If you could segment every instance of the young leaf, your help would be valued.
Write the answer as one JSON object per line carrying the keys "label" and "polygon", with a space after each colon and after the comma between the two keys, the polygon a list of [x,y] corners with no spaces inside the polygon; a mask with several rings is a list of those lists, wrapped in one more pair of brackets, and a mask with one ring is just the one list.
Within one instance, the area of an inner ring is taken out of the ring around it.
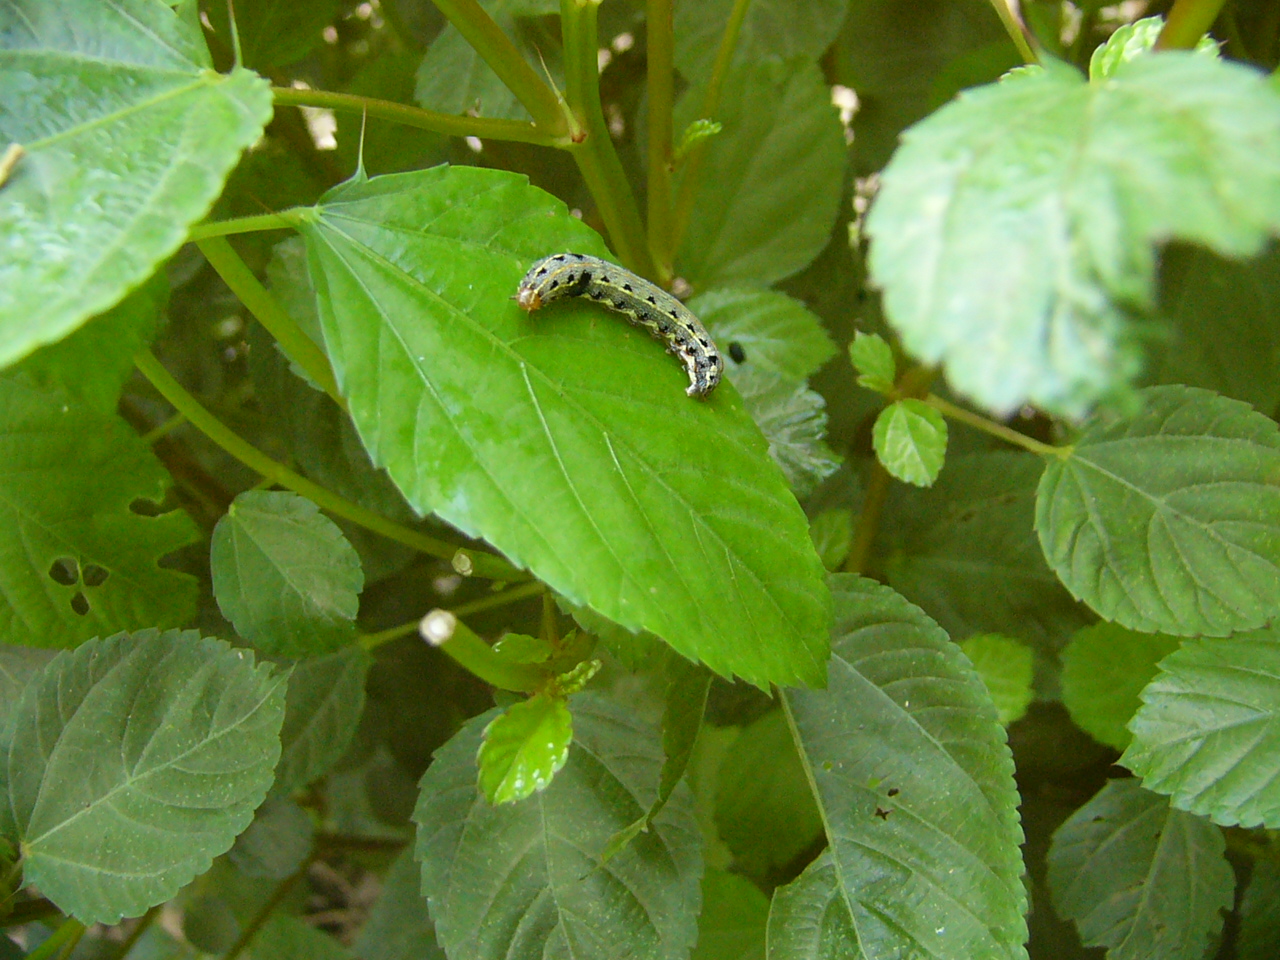
{"label": "young leaf", "polygon": [[967,638],[960,646],[982,680],[997,709],[1000,722],[1006,727],[1023,716],[1034,697],[1033,680],[1033,654],[1031,649],[1019,641],[996,634],[979,634]]}
{"label": "young leaf", "polygon": [[931,486],[936,479],[945,459],[947,439],[947,425],[941,414],[920,400],[909,398],[891,404],[880,413],[874,425],[873,438],[877,458],[891,475],[904,482],[923,487]]}
{"label": "young leaf", "polygon": [[1167,52],[1126,62],[1105,82],[1090,84],[1062,64],[968,92],[909,131],[887,170],[867,222],[872,276],[884,291],[886,312],[910,352],[930,365],[945,361],[950,384],[995,412],[1006,413],[1029,401],[1055,413],[1079,417],[1101,398],[1123,388],[1141,365],[1128,314],[1154,305],[1155,243],[1177,238],[1201,243],[1225,255],[1256,254],[1269,234],[1280,231],[1280,95],[1248,67],[1191,54]]}
{"label": "young leaf", "polygon": [[506,633],[492,646],[493,652],[514,663],[525,664],[543,663],[551,659],[554,652],[549,642],[543,638],[511,633]]}
{"label": "young leaf", "polygon": [[420,892],[421,872],[413,856],[413,848],[406,848],[394,861],[383,879],[382,890],[367,919],[361,928],[354,945],[355,953],[363,960],[445,960],[445,954],[437,944],[426,901]]}
{"label": "young leaf", "polygon": [[1060,654],[1062,663],[1061,686],[1062,701],[1075,724],[1101,743],[1123,751],[1132,738],[1127,725],[1139,707],[1141,691],[1157,673],[1157,662],[1178,648],[1180,640],[1166,635],[1136,633],[1114,624],[1102,622],[1080,630]]}
{"label": "young leaf", "polygon": [[346,751],[357,728],[365,703],[365,681],[373,659],[362,647],[353,646],[326,656],[306,658],[297,664],[289,678],[285,716],[281,732],[282,751],[276,771],[276,789],[286,793],[301,788],[328,772]]}
{"label": "young leaf", "polygon": [[838,469],[840,460],[825,442],[827,419],[824,398],[800,382],[785,379],[744,366],[728,371],[728,376],[742,396],[744,406],[768,441],[770,456],[777,462],[795,495],[800,498],[807,497],[820,482]]}
{"label": "young leaf", "polygon": [[1206,821],[1169,808],[1167,800],[1141,788],[1134,779],[1111,781],[1056,831],[1048,857],[1049,879],[1055,910],[1065,919],[1073,919],[1086,946],[1106,946],[1108,960],[1199,960],[1222,923],[1221,910],[1230,909],[1235,878],[1224,856],[1225,844],[1220,830]]}
{"label": "young leaf", "polygon": [[[1094,82],[1109,79],[1122,64],[1151,51],[1165,23],[1164,17],[1152,16],[1122,25],[1115,30],[1105,43],[1095,49],[1090,59],[1089,70],[1090,80]],[[1195,45],[1196,52],[1213,57],[1218,56],[1218,43],[1210,36],[1206,35]]]}
{"label": "young leaf", "polygon": [[713,289],[690,300],[688,306],[702,321],[723,351],[728,351],[731,343],[737,343],[744,355],[743,364],[794,381],[803,381],[812,375],[836,354],[835,347],[819,318],[797,300],[776,291],[742,287]]}
{"label": "young leaf", "polygon": [[845,933],[824,933],[860,945],[866,956],[922,955],[940,960],[1026,956],[1025,896],[1012,759],[989,696],[963,655],[936,624],[886,587],[846,575],[831,577],[837,612],[828,688],[824,691],[787,690],[783,696],[827,825],[831,862],[811,865],[795,893],[800,900],[770,923],[770,941],[804,942],[819,932],[795,928],[833,909],[844,913],[829,921]]}
{"label": "young leaf", "polygon": [[573,735],[572,717],[564,699],[540,693],[513,705],[491,721],[484,729],[482,742],[477,755],[480,790],[491,804],[513,803],[547,788],[555,775],[565,765]]}
{"label": "young leaf", "polygon": [[1107,619],[1141,632],[1218,636],[1258,627],[1280,611],[1280,487],[1274,481],[1280,466],[1280,433],[1275,422],[1240,403],[1201,390],[1172,386],[1143,390],[1144,408],[1134,416],[1090,426],[1067,457],[1049,462],[1037,495],[1036,527],[1045,556],[1069,590]]}
{"label": "young leaf", "polygon": [[340,186],[303,223],[329,351],[364,444],[421,513],[433,512],[471,535],[482,536],[577,605],[587,605],[626,628],[652,630],[688,657],[757,683],[821,682],[830,603],[804,518],[731,385],[723,384],[707,403],[685,396],[682,372],[656,343],[588,303],[569,301],[527,316],[510,299],[529,263],[557,249],[605,255],[600,239],[554,200],[512,174],[475,168],[438,168]]}
{"label": "young leaf", "polygon": [[475,790],[477,749],[490,714],[472,720],[438,752],[424,776],[414,820],[418,823],[417,857],[422,863],[422,891],[427,896],[440,941],[450,957],[495,960],[515,955],[609,955],[611,949],[624,943],[636,960],[678,960],[686,956],[695,939],[700,900],[700,839],[688,790],[679,785],[659,817],[621,853],[601,865],[598,857],[610,837],[645,811],[656,796],[662,760],[658,731],[628,709],[590,693],[572,698],[575,734],[568,761],[546,790],[520,803],[492,806]]}
{"label": "young leaf", "polygon": [[[677,269],[697,291],[737,284],[767,285],[799,271],[813,260],[827,243],[839,207],[841,175],[846,159],[846,147],[837,112],[830,102],[830,90],[815,64],[804,59],[786,62],[759,61],[740,64],[726,80],[717,119],[724,124],[724,132],[707,143],[694,208],[682,246]],[[677,128],[695,117],[704,93],[696,85],[687,92],[675,109]]]}
{"label": "young leaf", "polygon": [[148,630],[88,642],[55,658],[27,688],[16,710],[7,759],[8,796],[23,856],[24,882],[35,885],[62,910],[84,922],[115,923],[165,901],[229,849],[267,793],[280,749],[278,736],[284,713],[286,675],[219,640],[201,638],[194,632]]}
{"label": "young leaf", "polygon": [[850,359],[859,376],[857,381],[861,386],[884,393],[891,392],[897,379],[896,362],[889,344],[877,334],[868,334],[858,331],[849,347]]}
{"label": "young leaf", "polygon": [[1143,777],[1144,787],[1170,796],[1175,807],[1205,816],[1223,825],[1280,827],[1280,626],[1272,626],[1226,639],[1193,638],[1159,663],[1160,673],[1142,690],[1142,705],[1129,724],[1134,737],[1119,762]]}
{"label": "young leaf", "polygon": [[333,522],[321,514],[314,503],[291,492],[249,491],[236,498],[214,530],[211,549],[213,587],[220,609],[241,635],[270,655],[295,656],[329,652],[352,641],[363,576],[358,555]]}
{"label": "young leaf", "polygon": [[688,123],[675,149],[674,158],[677,163],[682,162],[692,148],[701,142],[721,133],[723,129],[723,125],[715,121],[701,118]]}
{"label": "young leaf", "polygon": [[60,390],[35,388],[26,378],[0,377],[0,572],[0,639],[7,643],[46,647],[70,647],[87,638],[147,624],[174,625],[188,621],[194,613],[198,585],[192,577],[160,566],[159,560],[196,539],[196,527],[180,509],[150,517],[132,509],[137,502],[161,501],[171,480],[144,443],[113,413],[99,413],[77,403]]}
{"label": "young leaf", "polygon": [[824,564],[829,571],[839,570],[848,555],[852,535],[853,513],[849,508],[834,508],[823,512],[811,519],[810,528],[811,538]]}
{"label": "young leaf", "polygon": [[243,150],[258,139],[272,112],[268,82],[241,68],[225,76],[213,72],[198,22],[152,0],[119,0],[110,4],[65,0],[11,0],[0,13],[0,89],[6,108],[0,116],[0,143],[20,143],[26,152],[0,191],[0,222],[5,225],[4,253],[0,257],[0,365],[7,366],[40,346],[61,339],[90,317],[107,310],[152,274],[183,242],[191,224],[206,214]]}
{"label": "young leaf", "polygon": [[699,921],[697,944],[689,960],[765,960],[765,939],[770,903],[759,888],[743,877],[720,870],[708,869],[702,881],[703,906]]}

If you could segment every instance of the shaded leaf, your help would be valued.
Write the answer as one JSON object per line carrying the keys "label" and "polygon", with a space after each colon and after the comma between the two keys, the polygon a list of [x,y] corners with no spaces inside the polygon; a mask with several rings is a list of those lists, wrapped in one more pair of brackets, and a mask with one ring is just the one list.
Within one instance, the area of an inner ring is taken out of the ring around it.
{"label": "shaded leaf", "polygon": [[308,924],[298,917],[277,912],[272,914],[254,937],[249,951],[253,960],[332,960],[350,960],[352,953],[335,938]]}
{"label": "shaded leaf", "polygon": [[310,815],[294,801],[283,795],[273,795],[259,807],[250,825],[237,839],[227,856],[241,873],[251,877],[282,880],[297,872],[312,850],[314,828]]}
{"label": "shaded leaf", "polygon": [[150,630],[91,641],[56,657],[29,686],[15,711],[13,733],[7,757],[7,793],[23,855],[24,880],[80,921],[114,923],[168,899],[219,856],[248,824],[270,786],[280,747],[278,736],[284,712],[284,676],[267,665],[256,666],[250,653],[192,632]]}
{"label": "shaded leaf", "polygon": [[863,952],[860,937],[860,930],[854,918],[846,887],[829,849],[807,866],[799,878],[775,890],[770,909],[767,928],[768,960],[873,960],[880,954]]}
{"label": "shaded leaf", "polygon": [[[799,4],[784,0],[755,0],[748,7],[739,31],[734,55],[736,62],[769,58],[807,58],[816,61],[834,39],[844,18],[848,0],[820,0]],[[674,12],[675,63],[682,75],[692,83],[708,79],[734,5],[733,0],[678,0]]]}
{"label": "shaded leaf", "polygon": [[1049,880],[1055,909],[1061,916],[1074,921],[1086,946],[1107,946],[1109,960],[1198,960],[1222,924],[1221,910],[1230,909],[1235,878],[1224,856],[1225,844],[1220,830],[1206,821],[1169,808],[1166,799],[1142,789],[1134,779],[1112,781],[1056,831],[1049,854]]}
{"label": "shaded leaf", "polygon": [[[308,0],[304,4],[291,0],[235,0],[234,9],[240,52],[244,66],[266,74],[274,67],[288,66],[301,59],[322,42],[322,30],[334,20],[338,10],[337,0]],[[207,13],[214,28],[227,47],[231,49],[231,34],[228,21],[228,6],[224,3],[212,2],[207,4]]]}
{"label": "shaded leaf", "polygon": [[729,377],[741,394],[744,406],[768,441],[770,456],[777,462],[795,495],[800,498],[807,497],[820,482],[837,470],[841,461],[825,442],[827,420],[825,399],[802,383],[782,378],[744,366],[729,372]]}
{"label": "shaded leaf", "polygon": [[970,637],[959,646],[974,667],[995,704],[1000,721],[1005,727],[1023,716],[1034,697],[1033,680],[1033,654],[1031,649],[1018,641],[996,634],[979,634]]}
{"label": "shaded leaf", "polygon": [[480,789],[489,802],[495,804],[516,802],[548,787],[555,775],[565,765],[573,735],[572,717],[564,699],[540,693],[509,707],[485,727],[477,758]]}
{"label": "shaded leaf", "polygon": [[765,960],[765,938],[769,909],[769,901],[753,883],[739,876],[719,870],[708,869],[703,878],[702,887],[703,906],[699,922],[698,942],[689,960]]}
{"label": "shaded leaf", "polygon": [[810,534],[816,548],[828,571],[838,570],[843,564],[849,552],[852,535],[853,513],[850,508],[833,508],[819,514],[811,520]]}
{"label": "shaded leaf", "polygon": [[[9,743],[8,722],[26,687],[54,655],[54,651],[18,646],[0,645],[0,757],[6,757]],[[4,825],[8,814],[4,803],[0,802],[0,838],[6,833]]]}
{"label": "shaded leaf", "polygon": [[1133,416],[1097,423],[1086,430],[1067,457],[1051,461],[1044,473],[1037,496],[1036,527],[1046,558],[1070,591],[1105,618],[1142,632],[1218,636],[1261,625],[1280,611],[1280,484],[1280,431],[1275,423],[1242,403],[1191,388],[1174,386],[1145,389],[1143,409]]}
{"label": "shaded leaf", "polygon": [[945,459],[947,436],[947,425],[941,414],[920,400],[909,398],[892,403],[881,412],[874,425],[873,438],[877,458],[890,474],[900,480],[918,486],[931,486],[936,479]]}
{"label": "shaded leaf", "polygon": [[383,880],[382,889],[354,944],[355,953],[363,960],[444,960],[444,952],[437,944],[426,901],[420,892],[421,871],[413,856],[413,848],[407,848],[394,861]]}
{"label": "shaded leaf", "polygon": [[1280,865],[1272,860],[1260,859],[1255,862],[1253,872],[1239,906],[1240,926],[1235,945],[1237,960],[1271,960],[1280,953]]}
{"label": "shaded leaf", "polygon": [[289,679],[285,715],[281,732],[282,751],[276,771],[277,790],[288,792],[302,787],[328,772],[346,751],[357,728],[365,703],[365,681],[372,662],[371,655],[361,647],[355,646],[325,656],[305,659],[296,665]]}
{"label": "shaded leaf", "polygon": [[688,306],[702,321],[724,352],[731,343],[737,343],[745,356],[744,363],[756,369],[796,381],[807,379],[835,355],[836,350],[820,319],[797,300],[777,291],[744,287],[712,289],[690,300]]}

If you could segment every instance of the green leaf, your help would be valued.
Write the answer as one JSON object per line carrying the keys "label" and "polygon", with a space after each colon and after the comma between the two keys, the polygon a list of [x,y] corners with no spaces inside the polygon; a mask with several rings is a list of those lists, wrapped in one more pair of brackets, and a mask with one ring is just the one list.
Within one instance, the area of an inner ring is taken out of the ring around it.
{"label": "green leaf", "polygon": [[[1153,16],[1122,24],[1115,30],[1105,43],[1095,49],[1090,59],[1089,74],[1092,83],[1110,79],[1122,64],[1151,51],[1165,23],[1164,17]],[[1218,43],[1210,36],[1205,34],[1196,45],[1195,52],[1215,58],[1218,56]]]}
{"label": "green leaf", "polygon": [[169,626],[187,622],[194,613],[197,589],[194,578],[159,566],[160,559],[197,539],[197,530],[181,510],[150,517],[134,510],[161,501],[171,480],[148,449],[118,417],[82,407],[61,391],[37,389],[26,378],[0,377],[0,580],[0,637],[4,642],[43,647],[69,647],[89,637],[150,624]]}
{"label": "green leaf", "polygon": [[438,753],[425,775],[414,819],[419,825],[416,857],[422,861],[422,889],[429,902],[438,937],[450,957],[490,960],[512,956],[608,956],[610,945],[626,944],[635,960],[684,959],[695,939],[700,897],[700,840],[688,789],[679,786],[648,832],[640,835],[620,854],[602,865],[598,858],[609,838],[649,807],[656,795],[662,761],[658,731],[629,708],[588,693],[572,698],[575,740],[567,763],[547,789],[518,804],[489,805],[475,789],[475,758],[483,727],[493,714],[474,719]]}
{"label": "green leaf", "polygon": [[278,756],[286,676],[267,665],[255,665],[251,653],[191,632],[147,630],[88,642],[55,658],[28,687],[15,711],[13,734],[7,757],[7,789],[23,857],[24,880],[81,922],[115,923],[167,900],[231,846],[267,793]]}
{"label": "green leaf", "polygon": [[820,482],[838,469],[841,460],[825,442],[827,419],[824,397],[800,383],[744,366],[729,371],[728,377],[741,394],[744,406],[768,441],[769,454],[777,462],[795,495],[801,498],[807,497]]}
{"label": "green leaf", "polygon": [[1219,636],[1259,626],[1280,612],[1280,483],[1280,431],[1275,423],[1239,402],[1191,388],[1172,386],[1143,390],[1143,408],[1138,414],[1110,422],[1102,420],[1087,428],[1067,458],[1051,461],[1042,478],[1037,498],[1036,527],[1047,560],[1071,592],[1105,618],[1142,632]]}
{"label": "green leaf", "polygon": [[892,403],[881,412],[874,425],[873,440],[877,458],[891,475],[904,482],[923,487],[931,486],[936,479],[945,459],[947,439],[947,425],[941,414],[919,399],[909,398]]}
{"label": "green leaf", "polygon": [[569,613],[584,631],[597,637],[606,649],[621,662],[626,669],[633,672],[642,671],[651,659],[667,648],[661,639],[646,631],[632,632],[586,607],[576,606],[557,596],[557,603],[565,612]]}
{"label": "green leaf", "polygon": [[850,359],[859,376],[857,381],[860,385],[879,392],[887,393],[893,390],[897,377],[896,362],[889,344],[877,334],[867,334],[857,330],[849,348]]}
{"label": "green leaf", "polygon": [[292,656],[329,652],[352,641],[363,577],[358,556],[334,523],[321,514],[313,502],[291,492],[251,491],[239,495],[214,529],[211,551],[213,587],[220,609],[241,635],[271,655]]}
{"label": "green leaf", "polygon": [[[322,41],[322,30],[334,21],[338,6],[337,0],[309,0],[303,4],[291,0],[235,0],[234,10],[241,54],[244,66],[268,74],[272,68],[287,66],[300,60]],[[215,31],[229,50],[231,45],[227,3],[212,2],[207,5],[207,13]]]}
{"label": "green leaf", "polygon": [[810,529],[811,538],[826,568],[830,571],[838,570],[843,564],[848,555],[852,537],[853,511],[848,508],[833,508],[819,514],[811,520]]}
{"label": "green leaf", "polygon": [[506,633],[492,646],[493,652],[514,663],[525,664],[543,663],[551,659],[554,652],[549,642],[543,638],[511,633]]}
{"label": "green leaf", "polygon": [[1103,622],[1081,629],[1062,651],[1061,695],[1074,723],[1101,743],[1123,751],[1132,740],[1127,725],[1139,707],[1141,691],[1157,673],[1157,663],[1179,647],[1180,639],[1160,634],[1147,634],[1130,631],[1117,625]]}
{"label": "green leaf", "polygon": [[1141,692],[1142,705],[1129,724],[1134,737],[1119,762],[1143,777],[1144,787],[1170,796],[1174,806],[1228,825],[1280,827],[1280,626],[1275,626],[1221,640],[1200,638],[1188,641],[1158,664],[1160,672]]}
{"label": "green leaf", "polygon": [[771,870],[784,869],[821,837],[823,823],[783,711],[774,709],[744,727],[729,747],[718,772],[715,795],[715,821],[719,835],[733,852],[735,868],[751,877],[768,878]]}
{"label": "green leaf", "polygon": [[253,960],[339,960],[351,960],[352,953],[336,939],[296,917],[277,912],[272,914],[253,939],[251,948]]}
{"label": "green leaf", "polygon": [[775,890],[768,918],[768,960],[874,960],[883,954],[874,952],[882,944],[874,940],[869,946],[873,953],[864,952],[861,940],[862,928],[851,912],[855,909],[829,848],[808,865],[799,878]]}
{"label": "green leaf", "polygon": [[835,355],[836,349],[821,320],[797,300],[777,291],[742,287],[712,289],[690,300],[688,306],[702,321],[724,352],[731,343],[737,343],[746,358],[741,362],[758,370],[796,381],[806,380]]}
{"label": "green leaf", "polygon": [[1240,925],[1235,945],[1235,960],[1273,960],[1280,952],[1280,864],[1273,860],[1259,858],[1254,863],[1252,875],[1239,905]]}
{"label": "green leaf", "polygon": [[1225,844],[1220,830],[1201,819],[1170,809],[1165,799],[1141,788],[1135,779],[1111,781],[1056,831],[1048,857],[1049,881],[1057,914],[1075,922],[1085,946],[1107,946],[1109,960],[1199,960],[1223,923],[1220,911],[1231,908],[1235,877],[1224,856]]}
{"label": "green leaf", "polygon": [[[911,129],[887,170],[868,219],[872,279],[883,289],[886,313],[909,351],[927,364],[946,363],[951,386],[1000,414],[1030,402],[1058,414],[1081,416],[1100,399],[1123,389],[1141,364],[1130,312],[1154,306],[1155,244],[1173,238],[1195,241],[1226,255],[1255,255],[1269,234],[1280,230],[1280,95],[1247,66],[1171,51],[1125,62],[1106,83],[1086,84],[1074,70],[1061,65],[968,92]],[[1022,118],[1011,136],[1009,117]]]}
{"label": "green leaf", "polygon": [[282,880],[292,875],[300,868],[312,849],[314,828],[310,815],[293,800],[282,794],[273,794],[258,809],[251,824],[237,839],[228,856],[237,869],[248,877]]}
{"label": "green leaf", "polygon": [[[0,645],[0,758],[7,755],[9,741],[8,722],[23,692],[31,681],[54,655],[53,651],[18,646]],[[0,838],[5,834],[4,823],[7,818],[6,805],[0,801]]]}
{"label": "green leaf", "polygon": [[[784,59],[803,58],[816,61],[833,41],[845,16],[848,0],[820,0],[799,4],[786,0],[753,0],[748,7],[739,32],[734,54],[736,62],[774,58]],[[675,7],[675,63],[681,74],[692,82],[705,81],[709,76],[734,4],[733,0],[678,0]]]}
{"label": "green leaf", "polygon": [[[920,955],[940,960],[1026,956],[1025,894],[1012,759],[989,695],[963,655],[937,625],[886,587],[845,574],[830,578],[837,608],[828,688],[824,691],[789,690],[782,694],[827,826],[831,862],[809,866],[788,912],[779,918],[778,938],[794,943],[805,942],[822,931],[797,929],[804,921],[833,910],[825,936],[849,943],[852,934],[868,957]],[[860,956],[817,952],[819,956]]]}
{"label": "green leaf", "polygon": [[[749,61],[732,71],[725,82],[717,118],[725,131],[707,143],[693,209],[676,268],[697,291],[739,284],[767,286],[807,266],[827,244],[840,206],[841,175],[846,161],[846,147],[837,112],[831,103],[829,89],[816,65],[804,59],[787,62]],[[704,93],[696,85],[687,92],[675,109],[677,127],[694,119]]]}
{"label": "green leaf", "polygon": [[765,938],[770,902],[753,883],[739,876],[720,870],[708,869],[702,881],[702,906],[697,944],[689,960],[765,960]]}
{"label": "green leaf", "polygon": [[960,646],[982,680],[996,707],[1000,722],[1006,726],[1022,717],[1034,698],[1033,679],[1033,652],[1028,646],[1016,640],[996,634],[980,634],[969,637]]}
{"label": "green leaf", "polygon": [[676,163],[681,162],[688,154],[691,149],[699,143],[721,133],[723,129],[723,124],[703,118],[689,123],[680,138],[674,154]]}
{"label": "green leaf", "polygon": [[1044,464],[1040,458],[1024,453],[1001,452],[950,457],[936,484],[926,492],[900,487],[891,493],[880,528],[888,558],[885,569],[890,586],[927,611],[952,637],[963,638],[975,633],[995,632],[1054,649],[1089,621],[1047,565],[1034,533],[1034,495]]}
{"label": "green leaf", "polygon": [[722,385],[707,403],[685,397],[682,371],[656,343],[588,303],[570,301],[527,316],[509,299],[530,262],[552,250],[606,254],[601,241],[554,200],[510,173],[472,168],[436,168],[341,186],[303,223],[329,351],[358,429],[375,463],[384,465],[416,510],[437,514],[470,535],[481,536],[576,605],[587,605],[625,628],[651,630],[685,655],[758,684],[821,681],[827,640],[828,598],[804,518],[731,385]]}
{"label": "green leaf", "polygon": [[285,715],[281,732],[282,751],[276,771],[276,788],[282,792],[291,792],[312,782],[329,771],[345,753],[354,735],[365,705],[365,681],[372,662],[371,656],[361,647],[353,646],[323,657],[308,658],[296,664],[289,679]]}
{"label": "green leaf", "polygon": [[273,108],[268,82],[241,68],[226,76],[213,73],[198,22],[184,18],[159,0],[119,0],[110,4],[63,0],[11,0],[0,13],[0,142],[21,144],[27,152],[0,191],[0,222],[6,226],[0,265],[0,368],[63,337],[91,316],[105,311],[145,280],[184,242],[189,226],[206,214],[243,150],[260,136]]}
{"label": "green leaf", "polygon": [[445,955],[437,943],[425,900],[419,891],[421,872],[413,856],[413,848],[407,848],[394,861],[383,880],[381,893],[361,928],[354,945],[355,953],[363,960],[445,960]]}
{"label": "green leaf", "polygon": [[513,705],[486,725],[477,757],[480,790],[491,804],[512,803],[546,789],[567,760],[573,733],[573,720],[564,699],[540,693]]}

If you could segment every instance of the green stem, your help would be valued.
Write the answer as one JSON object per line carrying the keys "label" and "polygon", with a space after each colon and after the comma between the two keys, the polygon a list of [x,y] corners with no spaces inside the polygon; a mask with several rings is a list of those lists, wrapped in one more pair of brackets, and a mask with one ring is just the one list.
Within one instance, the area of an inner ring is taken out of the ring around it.
{"label": "green stem", "polygon": [[[741,28],[751,0],[735,0],[719,45],[698,118],[713,120],[733,58]],[[710,139],[704,139],[691,148],[686,159],[674,209],[671,252],[673,258],[678,251],[690,218],[697,191],[697,183],[703,158]]]}
{"label": "green stem", "polygon": [[314,854],[314,849],[299,869],[280,884],[246,926],[237,940],[224,956],[223,960],[235,960],[249,945],[255,936],[292,889],[306,874]]}
{"label": "green stem", "polygon": [[1012,444],[1042,456],[1053,456],[1063,459],[1069,458],[1073,450],[1071,446],[1059,447],[1045,444],[980,415],[955,405],[933,394],[923,397],[925,402],[945,415]]}
{"label": "green stem", "polygon": [[890,476],[879,460],[874,460],[871,466],[871,473],[848,556],[842,569],[846,572],[860,574],[865,572],[874,543],[890,484]]}
{"label": "green stem", "polygon": [[1210,28],[1224,4],[1225,0],[1176,0],[1154,45],[1155,50],[1180,49],[1192,49]]}
{"label": "green stem", "polygon": [[532,692],[543,686],[549,678],[549,674],[534,665],[512,663],[495,653],[487,643],[449,611],[433,610],[422,619],[422,633],[427,642],[439,648],[465,669],[492,686],[516,692]]}
{"label": "green stem", "polygon": [[49,960],[60,952],[65,945],[74,946],[86,930],[84,924],[73,918],[68,918],[38,947],[27,955],[26,960]]}
{"label": "green stem", "polygon": [[[540,581],[531,581],[464,604],[452,609],[453,616],[460,617],[486,610],[515,603],[542,593],[547,589]],[[418,619],[382,631],[362,636],[359,641],[365,649],[371,650],[383,644],[417,632],[422,621]]]}
{"label": "green stem", "polygon": [[114,953],[114,960],[123,960],[129,953],[154,922],[160,913],[163,905],[155,905],[148,910],[133,928],[127,937]]}
{"label": "green stem", "polygon": [[547,134],[562,137],[569,133],[570,125],[558,97],[527,62],[510,39],[476,0],[434,0],[435,4],[526,108],[537,126]]}
{"label": "green stem", "polygon": [[135,365],[165,399],[193,425],[229,454],[259,474],[309,499],[331,514],[342,517],[391,540],[402,543],[430,556],[453,560],[460,552],[469,557],[475,574],[491,579],[509,581],[528,579],[528,574],[514,567],[501,557],[476,551],[462,551],[455,545],[431,537],[391,521],[343,498],[292,471],[259,451],[220,422],[177,382],[149,351],[144,350],[135,356]]}
{"label": "green stem", "polygon": [[564,146],[565,135],[547,131],[527,121],[485,118],[440,113],[390,101],[342,93],[282,87],[272,87],[276,105],[308,106],[354,113],[365,113],[369,116],[452,136],[521,142],[547,146]]}
{"label": "green stem", "polygon": [[275,338],[287,353],[341,408],[346,409],[346,404],[340,393],[327,357],[317,344],[304,332],[273,296],[256,278],[224,237],[211,237],[200,241],[197,245],[208,261],[250,312]]}
{"label": "green stem", "polygon": [[990,0],[991,4],[1010,38],[1019,52],[1025,64],[1038,64],[1038,58],[1031,46],[1023,25],[1014,13],[1007,0]]}
{"label": "green stem", "polygon": [[211,238],[237,234],[275,230],[294,229],[297,225],[297,217],[290,210],[281,212],[236,218],[219,221],[211,221],[198,224],[191,228],[187,238],[189,242],[199,242]]}
{"label": "green stem", "polygon": [[600,102],[597,27],[598,0],[560,0],[568,106],[583,128],[569,147],[608,231],[612,246],[624,264],[635,272],[660,280],[650,253],[634,196],[608,130]]}
{"label": "green stem", "polygon": [[672,276],[674,255],[672,244],[674,224],[672,202],[674,70],[674,33],[672,0],[647,0],[647,29],[648,161],[648,228],[649,248],[657,266],[659,279],[667,286]]}

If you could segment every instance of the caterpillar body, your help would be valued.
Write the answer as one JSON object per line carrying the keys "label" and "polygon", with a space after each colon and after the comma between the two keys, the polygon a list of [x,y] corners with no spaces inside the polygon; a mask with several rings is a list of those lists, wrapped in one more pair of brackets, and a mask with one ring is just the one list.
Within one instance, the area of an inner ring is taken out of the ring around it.
{"label": "caterpillar body", "polygon": [[625,317],[633,324],[645,329],[666,345],[667,351],[682,361],[690,380],[687,395],[704,399],[715,389],[723,373],[724,361],[702,323],[676,298],[661,288],[616,265],[591,256],[561,252],[543,258],[533,264],[520,282],[515,299],[521,308],[530,312],[551,301],[569,297],[583,297],[598,302]]}

